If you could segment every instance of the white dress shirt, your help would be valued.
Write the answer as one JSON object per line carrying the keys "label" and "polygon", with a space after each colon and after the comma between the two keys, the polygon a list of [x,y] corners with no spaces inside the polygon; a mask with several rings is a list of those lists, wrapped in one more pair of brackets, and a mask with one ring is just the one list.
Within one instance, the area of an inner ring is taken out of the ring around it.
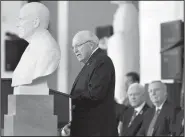
{"label": "white dress shirt", "polygon": [[88,62],[88,61],[92,55],[93,55],[95,51],[99,49],[99,47],[97,47],[91,54],[89,58],[86,62]]}
{"label": "white dress shirt", "polygon": [[161,110],[166,100],[159,106],[160,107],[154,106],[156,107],[156,111],[158,110],[162,111]]}
{"label": "white dress shirt", "polygon": [[141,112],[146,102],[143,102],[141,105],[133,109],[136,111],[137,111],[136,116]]}
{"label": "white dress shirt", "polygon": [[99,49],[99,47],[98,47],[92,52],[91,57],[92,55],[95,51]]}

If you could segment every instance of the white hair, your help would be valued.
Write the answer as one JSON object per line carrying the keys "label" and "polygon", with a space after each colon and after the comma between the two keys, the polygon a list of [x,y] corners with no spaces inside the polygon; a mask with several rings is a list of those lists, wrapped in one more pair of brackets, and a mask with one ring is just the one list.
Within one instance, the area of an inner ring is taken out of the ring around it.
{"label": "white hair", "polygon": [[157,83],[161,85],[159,86],[163,89],[164,89],[165,92],[167,92],[167,88],[166,84],[159,80],[154,80],[156,81],[151,81],[149,85],[154,84],[152,83]]}
{"label": "white hair", "polygon": [[88,30],[82,30],[84,31],[80,31],[74,36],[73,41],[78,39],[79,41],[80,39],[81,43],[88,41],[92,41],[93,42],[98,46],[99,42],[99,40],[97,36],[92,32]]}
{"label": "white hair", "polygon": [[140,93],[145,93],[145,89],[144,86],[140,85],[142,84],[136,83],[134,83],[130,85],[128,89],[128,94],[129,92],[130,91],[134,89],[136,89],[140,91]]}

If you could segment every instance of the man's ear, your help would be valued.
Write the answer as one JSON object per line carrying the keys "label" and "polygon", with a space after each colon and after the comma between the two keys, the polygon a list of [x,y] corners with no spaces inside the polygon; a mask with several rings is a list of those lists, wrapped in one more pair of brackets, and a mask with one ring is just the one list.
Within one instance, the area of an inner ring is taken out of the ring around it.
{"label": "man's ear", "polygon": [[90,46],[91,48],[92,51],[94,47],[93,46],[93,45]]}
{"label": "man's ear", "polygon": [[92,51],[93,48],[93,44],[92,43],[88,43],[89,46]]}
{"label": "man's ear", "polygon": [[37,28],[40,24],[40,19],[38,17],[34,19],[33,24],[34,28]]}
{"label": "man's ear", "polygon": [[93,41],[92,43],[90,43],[91,50],[94,48],[95,44]]}

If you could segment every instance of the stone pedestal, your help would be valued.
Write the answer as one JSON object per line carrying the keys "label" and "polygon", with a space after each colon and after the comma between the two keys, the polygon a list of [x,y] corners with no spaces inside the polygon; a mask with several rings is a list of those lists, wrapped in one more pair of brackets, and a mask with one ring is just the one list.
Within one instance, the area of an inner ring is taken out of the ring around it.
{"label": "stone pedestal", "polygon": [[4,116],[4,136],[57,136],[57,117],[54,113],[54,99],[53,95],[9,95],[8,98],[8,114]]}

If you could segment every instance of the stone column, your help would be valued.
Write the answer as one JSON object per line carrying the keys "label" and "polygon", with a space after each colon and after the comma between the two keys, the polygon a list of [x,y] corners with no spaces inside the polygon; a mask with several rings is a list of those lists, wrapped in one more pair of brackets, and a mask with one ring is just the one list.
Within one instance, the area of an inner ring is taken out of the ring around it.
{"label": "stone column", "polygon": [[125,74],[131,71],[134,71],[139,73],[139,38],[138,17],[138,10],[132,1],[113,1],[110,3],[118,4],[118,8],[114,16],[113,25],[114,34],[110,38],[108,41],[108,49],[107,51],[108,55],[112,60],[115,67],[116,75],[115,96],[115,98],[118,103],[122,103],[125,99],[126,98],[125,81]]}
{"label": "stone column", "polygon": [[53,95],[9,95],[8,98],[8,114],[4,116],[4,136],[57,136],[57,116],[54,115],[54,100]]}

